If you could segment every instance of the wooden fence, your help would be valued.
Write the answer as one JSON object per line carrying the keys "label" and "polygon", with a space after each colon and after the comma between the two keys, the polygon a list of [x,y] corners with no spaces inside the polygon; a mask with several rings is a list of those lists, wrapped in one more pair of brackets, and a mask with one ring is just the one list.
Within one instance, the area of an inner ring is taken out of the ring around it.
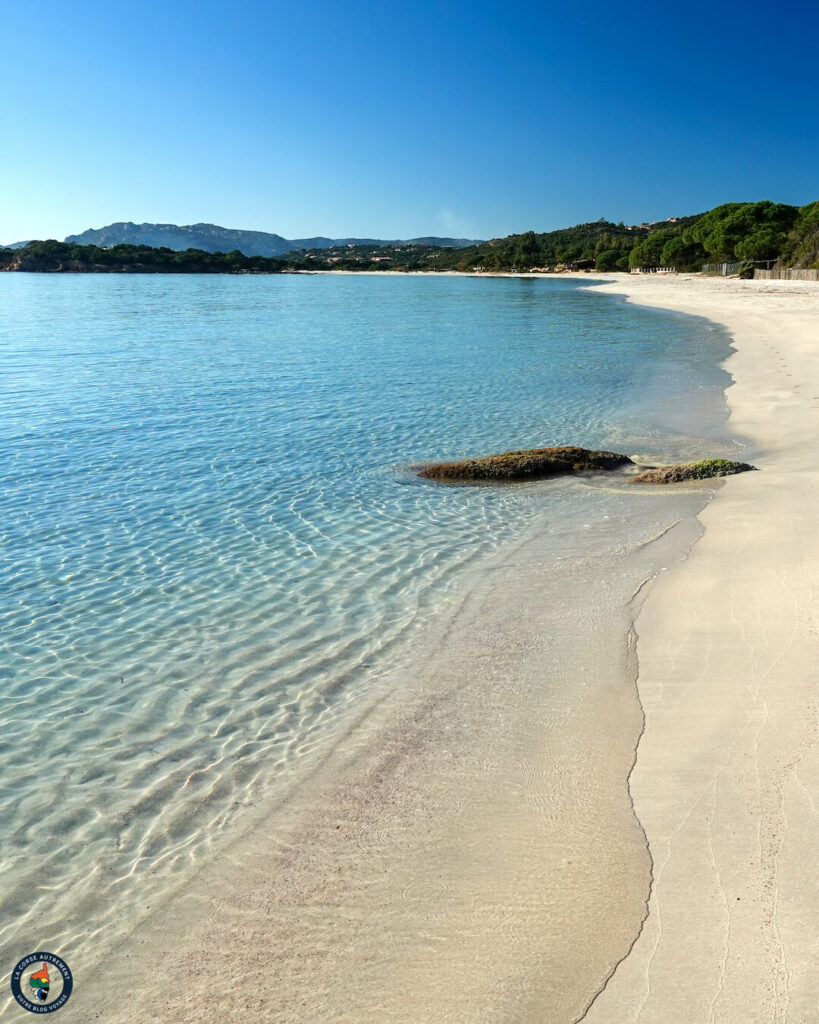
{"label": "wooden fence", "polygon": [[729,276],[738,273],[740,262],[727,262],[716,264],[714,263],[702,265],[702,272],[704,275],[721,276]]}
{"label": "wooden fence", "polygon": [[789,269],[769,270],[755,269],[754,274],[754,279],[771,280],[819,281],[819,269],[797,269],[791,268]]}

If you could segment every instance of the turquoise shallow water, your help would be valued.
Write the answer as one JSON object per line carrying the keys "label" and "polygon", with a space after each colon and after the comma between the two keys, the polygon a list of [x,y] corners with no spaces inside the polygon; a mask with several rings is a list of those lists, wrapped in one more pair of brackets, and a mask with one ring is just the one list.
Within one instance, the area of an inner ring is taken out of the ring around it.
{"label": "turquoise shallow water", "polygon": [[197,277],[9,274],[0,281],[2,573],[2,660],[0,664],[0,869],[3,875],[1,962],[42,944],[69,949],[124,912],[140,879],[177,876],[259,791],[297,780],[300,760],[334,733],[408,649],[407,642],[450,600],[467,566],[546,516],[567,529],[583,506],[580,484],[493,488],[440,487],[416,481],[409,467],[420,461],[523,447],[577,443],[665,459],[723,452],[702,437],[719,429],[727,377],[715,364],[728,353],[726,337],[702,323],[625,305],[567,281],[396,277]]}

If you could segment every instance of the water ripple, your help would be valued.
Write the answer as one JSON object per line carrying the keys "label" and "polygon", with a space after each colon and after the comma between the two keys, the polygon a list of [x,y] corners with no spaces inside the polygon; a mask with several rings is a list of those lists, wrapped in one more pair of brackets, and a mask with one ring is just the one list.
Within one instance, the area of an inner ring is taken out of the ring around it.
{"label": "water ripple", "polygon": [[[45,936],[55,945],[84,942],[149,901],[145,893],[192,866],[207,840],[265,788],[292,784],[305,753],[318,748],[409,649],[408,642],[445,605],[467,565],[538,521],[548,522],[566,544],[579,509],[576,487],[446,488],[418,484],[407,467],[428,459],[570,442],[679,456],[695,452],[700,441],[662,422],[668,393],[688,399],[704,421],[721,415],[722,376],[705,370],[725,348],[725,340],[694,323],[591,297],[570,283],[443,279],[228,278],[2,275],[2,379],[0,619],[2,626],[0,789],[4,926],[0,956],[7,963]],[[401,900],[438,902],[447,896],[444,882],[424,891],[407,886]]]}

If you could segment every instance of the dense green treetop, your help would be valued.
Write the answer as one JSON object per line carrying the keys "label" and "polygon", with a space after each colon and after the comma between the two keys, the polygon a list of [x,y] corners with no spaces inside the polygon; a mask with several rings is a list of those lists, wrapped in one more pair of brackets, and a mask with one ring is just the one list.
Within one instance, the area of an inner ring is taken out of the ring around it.
{"label": "dense green treetop", "polygon": [[686,242],[699,242],[714,261],[741,259],[776,259],[782,251],[789,231],[793,228],[799,211],[796,207],[764,201],[759,203],[725,204],[710,211],[682,233]]}
{"label": "dense green treetop", "polygon": [[781,258],[787,265],[805,267],[819,267],[819,201],[815,201],[800,208],[795,222],[784,243]]}
{"label": "dense green treetop", "polygon": [[48,240],[31,242],[18,249],[0,249],[0,270],[55,272],[203,273],[278,273],[286,266],[282,260],[258,256],[246,256],[237,250],[227,253],[212,253],[194,249],[176,251],[169,248],[122,244],[108,248]]}

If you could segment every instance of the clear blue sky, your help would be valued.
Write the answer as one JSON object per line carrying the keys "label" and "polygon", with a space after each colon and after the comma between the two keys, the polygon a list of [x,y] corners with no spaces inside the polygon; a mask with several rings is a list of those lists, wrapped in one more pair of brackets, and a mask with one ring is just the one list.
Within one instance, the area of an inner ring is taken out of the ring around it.
{"label": "clear blue sky", "polygon": [[819,198],[819,111],[817,77],[818,0],[673,2],[427,2],[346,2],[342,0],[145,0],[31,0],[3,4],[0,50],[3,71],[0,242],[64,235],[115,221],[209,222],[300,237],[316,234],[403,237],[431,234],[491,237],[533,228],[540,231],[604,216],[629,223],[697,212],[727,200],[767,198],[800,204]]}

